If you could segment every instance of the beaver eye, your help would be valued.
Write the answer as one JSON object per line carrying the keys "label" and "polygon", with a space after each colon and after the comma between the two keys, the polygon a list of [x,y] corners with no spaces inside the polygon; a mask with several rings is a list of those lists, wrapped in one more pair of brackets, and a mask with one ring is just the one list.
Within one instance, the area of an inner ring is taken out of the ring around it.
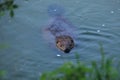
{"label": "beaver eye", "polygon": [[71,46],[72,46],[72,44],[68,45]]}
{"label": "beaver eye", "polygon": [[60,45],[60,47],[63,47],[63,45]]}
{"label": "beaver eye", "polygon": [[58,40],[56,43],[58,44]]}

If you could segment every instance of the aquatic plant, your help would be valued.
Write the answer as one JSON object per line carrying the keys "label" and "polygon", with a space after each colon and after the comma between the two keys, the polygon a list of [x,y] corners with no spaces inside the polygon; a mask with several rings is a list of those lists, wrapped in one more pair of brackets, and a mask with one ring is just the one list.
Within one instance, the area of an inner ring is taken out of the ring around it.
{"label": "aquatic plant", "polygon": [[[8,10],[10,17],[14,17],[14,11],[17,7],[18,9],[18,6],[15,2],[15,0],[0,0],[0,16],[1,16],[5,15]],[[27,1],[29,0],[24,0]]]}
{"label": "aquatic plant", "polygon": [[1,70],[0,71],[0,80],[5,80],[3,79],[6,73],[5,71]]}
{"label": "aquatic plant", "polygon": [[[5,77],[6,71],[5,70],[0,70],[0,80],[3,80],[4,75]],[[8,46],[7,44],[2,44],[4,43],[1,44],[0,42],[0,51],[9,47]]]}
{"label": "aquatic plant", "polygon": [[1,16],[5,15],[6,11],[9,11],[9,14],[12,18],[14,15],[14,9],[18,8],[18,5],[14,3],[14,0],[3,0],[1,1],[0,2],[0,16]]}
{"label": "aquatic plant", "polygon": [[77,53],[76,58],[76,65],[74,62],[74,64],[71,62],[64,63],[62,66],[55,70],[51,72],[44,73],[41,75],[40,80],[120,80],[119,75],[118,77],[118,72],[119,72],[117,68],[116,69],[114,65],[113,67],[113,59],[107,58],[105,57],[105,53],[101,44],[100,45],[101,60],[99,64],[95,61],[92,61],[90,66],[85,65],[79,60],[79,56]]}

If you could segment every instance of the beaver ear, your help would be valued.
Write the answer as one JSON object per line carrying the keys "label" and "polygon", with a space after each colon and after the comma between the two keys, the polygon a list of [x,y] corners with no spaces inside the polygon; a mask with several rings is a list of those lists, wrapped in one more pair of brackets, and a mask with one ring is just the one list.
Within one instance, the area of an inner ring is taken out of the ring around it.
{"label": "beaver ear", "polygon": [[58,44],[58,41],[55,42]]}
{"label": "beaver ear", "polygon": [[71,43],[71,47],[75,47],[73,46],[75,45],[73,40],[71,40],[72,44]]}

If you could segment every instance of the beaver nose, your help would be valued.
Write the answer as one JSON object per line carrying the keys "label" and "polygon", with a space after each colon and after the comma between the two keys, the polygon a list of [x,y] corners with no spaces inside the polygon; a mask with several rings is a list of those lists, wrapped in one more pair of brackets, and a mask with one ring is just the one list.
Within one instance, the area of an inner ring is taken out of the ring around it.
{"label": "beaver nose", "polygon": [[64,50],[65,53],[69,53],[70,51],[70,49],[68,49]]}

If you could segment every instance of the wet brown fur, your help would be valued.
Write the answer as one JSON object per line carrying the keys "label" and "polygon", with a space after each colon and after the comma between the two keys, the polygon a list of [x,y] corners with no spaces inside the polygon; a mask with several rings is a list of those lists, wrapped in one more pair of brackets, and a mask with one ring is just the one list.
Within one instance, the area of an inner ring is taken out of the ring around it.
{"label": "wet brown fur", "polygon": [[74,42],[72,38],[73,37],[71,37],[67,35],[63,35],[56,37],[56,45],[58,48],[66,53],[69,53],[74,46]]}

